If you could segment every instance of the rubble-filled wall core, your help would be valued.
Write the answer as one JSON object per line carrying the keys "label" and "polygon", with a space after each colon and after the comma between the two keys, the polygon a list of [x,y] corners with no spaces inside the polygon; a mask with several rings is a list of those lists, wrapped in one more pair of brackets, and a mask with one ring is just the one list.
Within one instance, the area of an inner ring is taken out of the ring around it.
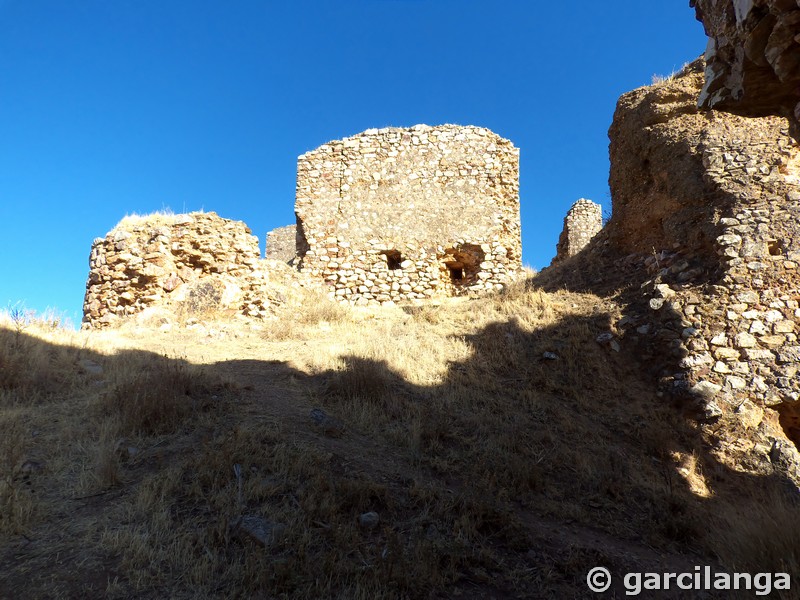
{"label": "rubble-filled wall core", "polygon": [[518,173],[519,151],[511,142],[482,127],[447,125],[433,127],[422,125],[409,128],[383,128],[329,143],[299,157],[295,210],[297,217],[297,250],[302,271],[327,283],[336,298],[355,304],[377,304],[483,292],[501,288],[521,268],[521,250]]}
{"label": "rubble-filled wall core", "polygon": [[582,197],[574,203],[568,212],[564,220],[564,226],[557,245],[557,252],[553,264],[574,255],[584,248],[603,227],[602,206]]}
{"label": "rubble-filled wall core", "polygon": [[90,271],[85,294],[83,328],[102,328],[116,323],[122,317],[134,315],[150,307],[183,306],[190,309],[205,309],[226,310],[230,313],[258,317],[268,312],[270,299],[266,271],[261,264],[258,240],[243,223],[222,218],[213,213],[194,213],[179,215],[153,215],[145,217],[127,217],[103,238],[97,238],[93,243],[90,256]]}

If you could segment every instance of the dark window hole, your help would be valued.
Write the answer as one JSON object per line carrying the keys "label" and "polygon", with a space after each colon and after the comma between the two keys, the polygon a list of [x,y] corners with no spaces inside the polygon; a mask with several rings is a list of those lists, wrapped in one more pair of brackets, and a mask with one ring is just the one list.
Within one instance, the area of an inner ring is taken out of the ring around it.
{"label": "dark window hole", "polygon": [[386,258],[388,268],[391,270],[396,270],[401,269],[401,263],[404,261],[400,252],[396,250],[391,250],[383,252],[383,253]]}
{"label": "dark window hole", "polygon": [[455,282],[456,281],[462,281],[464,278],[464,270],[463,266],[459,263],[451,263],[446,265],[449,271],[451,280]]}
{"label": "dark window hole", "polygon": [[783,249],[782,245],[779,241],[775,240],[771,240],[767,242],[768,247],[768,251],[771,256],[779,256],[783,253]]}

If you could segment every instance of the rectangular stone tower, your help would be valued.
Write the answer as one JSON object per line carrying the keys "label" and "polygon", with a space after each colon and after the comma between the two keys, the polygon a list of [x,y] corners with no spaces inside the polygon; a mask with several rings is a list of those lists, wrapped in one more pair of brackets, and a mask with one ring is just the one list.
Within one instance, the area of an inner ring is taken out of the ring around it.
{"label": "rectangular stone tower", "polygon": [[478,293],[501,288],[521,268],[521,251],[518,174],[519,150],[509,141],[484,128],[449,125],[434,127],[420,125],[407,129],[383,128],[329,143],[299,157],[295,210],[297,217],[297,250],[302,270],[327,282],[336,297],[354,304],[371,304]]}

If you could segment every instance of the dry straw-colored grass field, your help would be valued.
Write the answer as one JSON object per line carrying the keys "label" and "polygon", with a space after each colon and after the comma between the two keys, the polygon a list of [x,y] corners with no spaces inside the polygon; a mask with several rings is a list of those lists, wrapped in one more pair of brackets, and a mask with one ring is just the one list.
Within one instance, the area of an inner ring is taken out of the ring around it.
{"label": "dry straw-colored grass field", "polygon": [[0,598],[584,598],[586,571],[601,564],[615,572],[692,569],[695,564],[797,573],[797,508],[778,482],[733,471],[713,460],[702,432],[682,408],[658,395],[653,377],[635,355],[596,343],[596,336],[612,328],[621,311],[614,299],[563,291],[549,294],[524,281],[492,298],[448,301],[436,306],[374,309],[347,309],[310,292],[260,329],[203,316],[193,327],[142,328],[132,323],[114,331],[74,332],[51,320],[4,314],[0,333]]}

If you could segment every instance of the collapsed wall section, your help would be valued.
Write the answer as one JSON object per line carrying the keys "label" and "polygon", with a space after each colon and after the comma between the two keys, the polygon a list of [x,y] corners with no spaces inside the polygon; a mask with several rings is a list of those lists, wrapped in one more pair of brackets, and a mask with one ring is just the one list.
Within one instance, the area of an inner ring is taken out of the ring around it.
{"label": "collapsed wall section", "polygon": [[122,317],[131,316],[151,307],[180,306],[190,310],[222,310],[254,316],[266,313],[268,295],[264,289],[266,275],[259,265],[260,253],[257,239],[243,223],[222,218],[213,213],[194,213],[179,215],[153,215],[145,217],[127,217],[103,238],[94,240],[90,256],[90,272],[85,293],[83,328],[101,328],[114,324]]}
{"label": "collapsed wall section", "polygon": [[355,304],[373,304],[484,292],[501,288],[521,267],[518,172],[519,152],[512,143],[483,128],[448,125],[433,127],[420,125],[406,129],[396,128],[374,129],[343,140],[331,142],[299,157],[295,211],[297,216],[297,248],[301,270],[328,283],[334,297]]}

